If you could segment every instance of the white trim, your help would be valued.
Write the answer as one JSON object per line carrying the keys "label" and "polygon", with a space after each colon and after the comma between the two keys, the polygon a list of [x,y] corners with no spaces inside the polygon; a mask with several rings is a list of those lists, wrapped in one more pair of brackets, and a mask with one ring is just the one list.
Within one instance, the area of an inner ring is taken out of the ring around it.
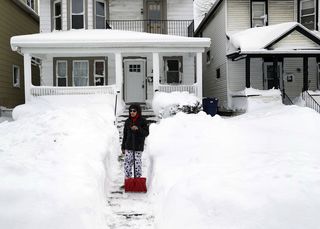
{"label": "white trim", "polygon": [[73,81],[72,85],[75,86],[77,85],[75,85],[74,74],[74,64],[78,62],[81,63],[85,62],[86,63],[88,64],[87,73],[87,80],[88,78],[87,83],[88,84],[84,86],[89,86],[89,61],[87,60],[73,60],[72,65],[72,81]]}
{"label": "white trim", "polygon": [[105,0],[95,0],[94,3],[94,26],[96,30],[97,28],[97,17],[99,17],[103,18],[103,16],[97,14],[97,10],[96,3],[99,2],[103,3],[104,5],[104,14],[105,12],[104,19],[105,23],[104,24],[104,28],[98,28],[101,29],[106,29],[106,25],[107,13],[107,1]]}
{"label": "white trim", "polygon": [[72,6],[72,0],[70,0],[70,29],[75,29],[73,28],[72,27],[72,16],[75,15],[83,15],[83,28],[79,28],[81,29],[85,29],[86,27],[86,15],[85,10],[86,12],[86,6],[85,4],[86,0],[80,0],[83,1],[83,11],[80,13],[73,13],[72,10],[73,9]]}
{"label": "white trim", "polygon": [[[20,88],[20,78],[21,80],[20,67],[17,65],[13,65],[12,68],[12,77],[13,87],[18,88]],[[17,78],[16,82],[17,81],[16,85],[14,82],[15,82],[15,71],[16,73],[15,69],[17,69],[17,75],[18,73]]]}
{"label": "white trim", "polygon": [[160,70],[160,60],[159,53],[153,53],[153,89],[154,91],[158,91],[159,89]]}
{"label": "white trim", "polygon": [[198,88],[197,93],[197,95],[201,102],[202,102],[203,84],[202,86],[203,82],[202,76],[203,78],[202,65],[202,53],[200,52],[198,52],[196,58],[196,72],[197,80],[196,84]]}
{"label": "white trim", "polygon": [[[99,77],[99,78],[103,77],[104,81],[104,84],[102,85],[106,85],[106,75],[105,60],[101,59],[97,59],[95,60],[94,61],[94,70],[93,74],[94,78],[94,86],[98,86],[96,84],[96,78]],[[103,75],[97,75],[96,72],[96,63],[98,62],[102,62],[103,64]],[[99,86],[101,86],[100,84]]]}
{"label": "white trim", "polygon": [[116,53],[115,54],[115,66],[116,82],[116,86],[117,94],[119,91],[119,99],[122,99],[123,97],[123,66],[122,53],[118,53],[120,52]]}
{"label": "white trim", "polygon": [[[181,68],[183,68],[183,57],[181,56],[163,56],[164,66],[164,77],[165,83],[171,85],[171,84],[175,85],[178,84],[182,84],[183,71],[181,71]],[[174,72],[178,72],[179,78],[177,83],[168,83],[168,71],[169,73],[168,66],[168,60],[171,60],[178,61],[178,70],[176,71],[171,71]]]}
{"label": "white trim", "polygon": [[[53,9],[53,31],[60,31],[60,30],[56,30],[56,19],[59,18],[61,19],[61,29],[61,31],[63,26],[62,25],[63,22],[62,21],[62,0],[55,0],[52,5]],[[55,4],[58,4],[56,3],[60,3],[60,15],[56,16],[55,8]]]}
{"label": "white trim", "polygon": [[31,55],[29,53],[25,53],[24,56],[24,78],[25,96],[25,101],[26,103],[30,101],[31,99],[31,91],[32,83],[31,79],[32,74],[31,63]]}
{"label": "white trim", "polygon": [[[58,78],[66,78],[66,85],[64,86],[68,86],[68,64],[67,60],[57,60],[56,63],[56,86],[60,86],[58,84]],[[58,76],[58,63],[65,63],[66,65],[66,75],[67,76],[63,77]]]}

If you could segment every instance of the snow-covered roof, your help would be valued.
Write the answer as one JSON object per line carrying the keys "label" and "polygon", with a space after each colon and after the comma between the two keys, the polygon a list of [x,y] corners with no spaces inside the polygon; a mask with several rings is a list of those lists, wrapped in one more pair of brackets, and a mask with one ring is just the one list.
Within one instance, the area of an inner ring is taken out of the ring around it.
{"label": "snow-covered roof", "polygon": [[233,46],[234,50],[228,50],[231,51],[239,50],[243,53],[244,52],[248,53],[249,52],[253,53],[269,51],[265,49],[272,44],[277,40],[289,33],[291,31],[297,28],[306,32],[306,33],[311,35],[320,41],[320,37],[313,33],[309,30],[300,24],[296,22],[286,22],[288,23],[283,23],[275,25],[259,27],[252,28],[238,32],[229,35],[230,39],[230,44]]}
{"label": "snow-covered roof", "polygon": [[128,31],[112,30],[91,30],[81,30],[59,31],[48,33],[42,33],[27,35],[15,36],[11,38],[11,48],[16,51],[19,48],[61,48],[65,47],[70,48],[94,47],[98,48],[103,47],[119,48],[146,47],[156,47],[154,48],[165,47],[198,48],[209,47],[210,43],[210,38],[199,38],[176,36],[171,35],[155,34]]}

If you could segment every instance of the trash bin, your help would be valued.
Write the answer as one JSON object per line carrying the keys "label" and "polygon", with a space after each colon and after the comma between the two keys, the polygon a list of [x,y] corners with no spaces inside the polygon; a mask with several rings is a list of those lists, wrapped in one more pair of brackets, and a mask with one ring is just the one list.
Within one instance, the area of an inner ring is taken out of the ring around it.
{"label": "trash bin", "polygon": [[213,98],[205,97],[207,98],[203,98],[203,111],[212,116],[216,115],[217,114],[218,106],[218,100],[217,98]]}

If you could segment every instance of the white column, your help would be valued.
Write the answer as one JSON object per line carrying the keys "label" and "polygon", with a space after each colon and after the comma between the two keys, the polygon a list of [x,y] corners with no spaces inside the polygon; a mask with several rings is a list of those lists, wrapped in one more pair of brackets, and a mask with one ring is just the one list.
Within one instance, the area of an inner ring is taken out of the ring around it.
{"label": "white column", "polygon": [[202,88],[202,53],[200,52],[198,52],[196,56],[196,69],[197,83],[196,83],[198,91],[197,95],[201,102],[202,102],[202,95],[203,97]]}
{"label": "white column", "polygon": [[153,53],[153,88],[154,92],[159,90],[159,86],[160,72],[160,68],[159,53]]}
{"label": "white column", "polygon": [[122,54],[120,53],[115,53],[115,65],[116,83],[116,88],[118,95],[118,100],[123,99],[123,67]]}
{"label": "white column", "polygon": [[31,60],[31,55],[29,53],[25,53],[24,56],[24,78],[25,96],[25,103],[29,102],[31,99],[31,89],[32,83],[31,78],[32,80]]}

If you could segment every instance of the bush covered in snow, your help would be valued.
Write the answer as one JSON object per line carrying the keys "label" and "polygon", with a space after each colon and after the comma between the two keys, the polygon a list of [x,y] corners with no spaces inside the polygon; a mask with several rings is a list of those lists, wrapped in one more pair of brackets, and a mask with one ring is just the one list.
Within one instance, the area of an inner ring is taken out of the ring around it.
{"label": "bush covered in snow", "polygon": [[152,103],[152,105],[153,109],[157,116],[161,118],[165,118],[177,114],[178,112],[182,112],[190,114],[191,113],[198,113],[201,109],[202,107],[200,102],[197,97],[193,94],[189,94],[188,92],[173,92],[169,93],[161,92],[157,92],[154,96]]}

